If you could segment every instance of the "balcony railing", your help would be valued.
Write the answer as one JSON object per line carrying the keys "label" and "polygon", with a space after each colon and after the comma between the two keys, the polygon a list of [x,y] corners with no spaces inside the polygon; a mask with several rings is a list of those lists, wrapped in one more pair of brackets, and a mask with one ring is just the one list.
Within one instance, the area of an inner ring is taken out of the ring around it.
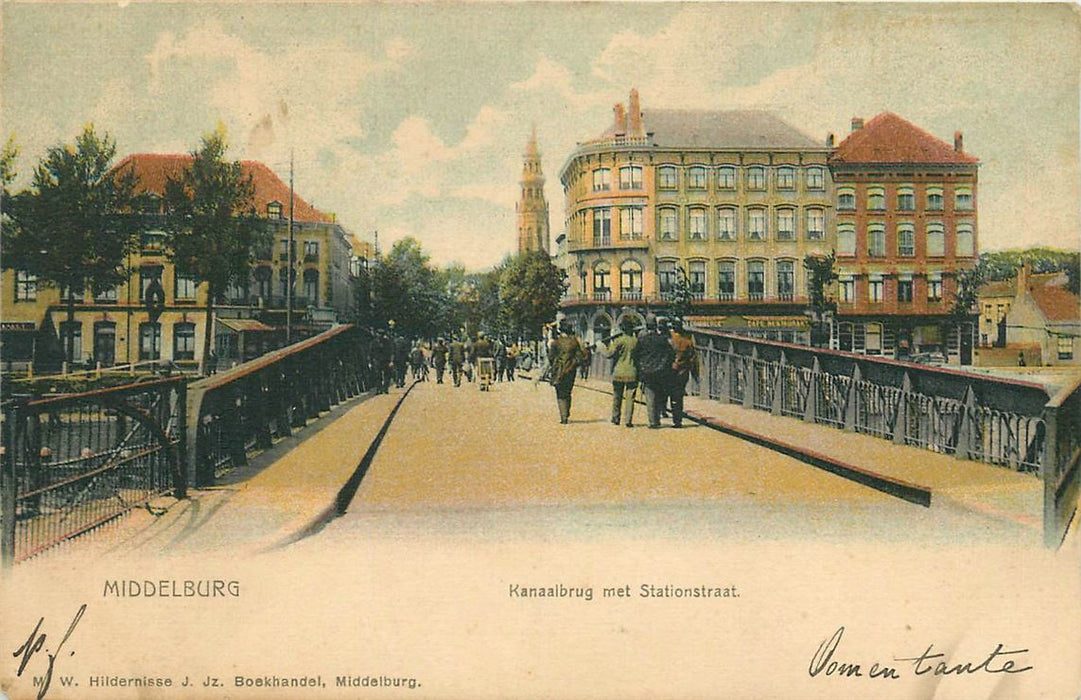
{"label": "balcony railing", "polygon": [[593,247],[607,246],[611,246],[611,238],[610,233],[609,235],[595,236],[593,238]]}
{"label": "balcony railing", "polygon": [[593,301],[607,301],[611,300],[611,290],[593,290],[592,297]]}
{"label": "balcony railing", "polygon": [[621,299],[627,301],[640,301],[643,297],[642,289],[621,289],[620,294]]}

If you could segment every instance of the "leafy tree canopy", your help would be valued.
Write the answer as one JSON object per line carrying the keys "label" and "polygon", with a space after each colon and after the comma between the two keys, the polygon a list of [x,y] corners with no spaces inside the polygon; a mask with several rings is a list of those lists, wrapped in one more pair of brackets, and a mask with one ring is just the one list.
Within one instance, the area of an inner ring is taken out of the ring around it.
{"label": "leafy tree canopy", "polygon": [[541,338],[543,326],[554,320],[567,284],[565,273],[553,264],[544,251],[528,251],[510,259],[504,265],[499,278],[499,294],[501,306],[511,327],[517,334],[535,338]]}

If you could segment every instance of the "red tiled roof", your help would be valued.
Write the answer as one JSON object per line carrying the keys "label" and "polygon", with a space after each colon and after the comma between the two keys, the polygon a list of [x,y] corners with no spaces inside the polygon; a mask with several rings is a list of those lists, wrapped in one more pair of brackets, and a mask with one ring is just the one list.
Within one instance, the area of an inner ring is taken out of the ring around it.
{"label": "red tiled roof", "polygon": [[956,152],[952,146],[893,113],[885,112],[876,116],[859,129],[848,136],[839,145],[829,161],[839,163],[919,163],[974,164],[979,162],[977,158],[964,152]]}
{"label": "red tiled roof", "polygon": [[1072,293],[1062,286],[1056,285],[1035,285],[1030,288],[1030,294],[1045,316],[1050,321],[1064,321],[1081,319],[1081,297]]}
{"label": "red tiled roof", "polygon": [[[164,192],[166,180],[170,178],[177,179],[193,157],[186,154],[134,154],[126,157],[113,169],[117,172],[126,168],[134,168],[137,177],[136,194],[153,193],[161,196]],[[261,215],[266,215],[268,204],[275,201],[281,203],[283,216],[289,217],[289,187],[266,165],[257,161],[241,161],[241,166],[245,175],[251,176],[254,186],[254,206]],[[294,193],[294,221],[328,223],[333,222],[333,217],[315,208]]]}

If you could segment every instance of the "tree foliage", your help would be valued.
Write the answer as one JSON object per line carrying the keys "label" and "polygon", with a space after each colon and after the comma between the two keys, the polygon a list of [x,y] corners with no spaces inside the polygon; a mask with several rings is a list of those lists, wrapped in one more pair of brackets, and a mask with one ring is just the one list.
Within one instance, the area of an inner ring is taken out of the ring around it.
{"label": "tree foliage", "polygon": [[667,305],[667,313],[669,317],[682,320],[691,313],[694,294],[690,281],[685,269],[681,266],[677,266],[675,278],[669,290],[663,295]]}
{"label": "tree foliage", "polygon": [[561,300],[567,285],[566,274],[552,263],[544,251],[527,251],[505,262],[499,277],[499,296],[502,309],[511,330],[518,335],[533,338],[541,338],[544,324],[554,321]]}
{"label": "tree foliage", "polygon": [[203,136],[199,149],[192,153],[193,159],[177,179],[169,178],[165,187],[166,220],[165,225],[169,255],[178,273],[193,277],[197,283],[207,283],[207,307],[201,372],[205,373],[211,347],[210,331],[215,300],[225,292],[229,285],[246,282],[249,276],[255,249],[265,246],[267,233],[262,220],[255,215],[254,186],[250,176],[244,174],[240,162],[225,160],[227,145],[224,132],[220,129]]}
{"label": "tree foliage", "polygon": [[[51,147],[35,170],[30,190],[5,199],[5,216],[9,219],[3,228],[2,243],[5,267],[21,270],[36,276],[40,284],[96,294],[116,287],[127,279],[126,257],[136,244],[141,221],[131,213],[134,199],[135,176],[133,172],[112,172],[112,162],[116,152],[115,142],[106,134],[99,136],[91,124],[70,144]],[[4,192],[13,178],[14,144],[9,140],[4,153]],[[74,321],[74,293],[68,293],[68,322]],[[65,355],[72,360],[72,341],[69,337]]]}
{"label": "tree foliage", "polygon": [[805,256],[802,263],[808,278],[809,307],[812,319],[811,342],[813,346],[824,346],[828,344],[829,334],[826,324],[828,317],[837,311],[837,302],[831,295],[832,284],[838,277],[835,267],[836,257],[832,251],[828,254],[812,253]]}
{"label": "tree foliage", "polygon": [[407,336],[427,338],[447,333],[453,328],[456,315],[446,281],[439,276],[430,262],[430,258],[415,238],[407,237],[396,242],[386,255],[376,257],[370,271],[371,324],[376,327],[387,327],[393,320],[395,331]]}

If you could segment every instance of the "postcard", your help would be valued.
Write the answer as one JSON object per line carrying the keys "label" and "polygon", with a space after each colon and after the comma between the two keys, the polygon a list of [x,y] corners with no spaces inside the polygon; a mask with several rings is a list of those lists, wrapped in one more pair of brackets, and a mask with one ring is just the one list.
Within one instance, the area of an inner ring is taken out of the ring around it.
{"label": "postcard", "polygon": [[3,9],[2,459],[0,463],[0,698],[1076,698],[1081,692],[1081,542],[1078,515],[1081,397],[1079,20],[1076,6],[1061,4],[5,2]]}

